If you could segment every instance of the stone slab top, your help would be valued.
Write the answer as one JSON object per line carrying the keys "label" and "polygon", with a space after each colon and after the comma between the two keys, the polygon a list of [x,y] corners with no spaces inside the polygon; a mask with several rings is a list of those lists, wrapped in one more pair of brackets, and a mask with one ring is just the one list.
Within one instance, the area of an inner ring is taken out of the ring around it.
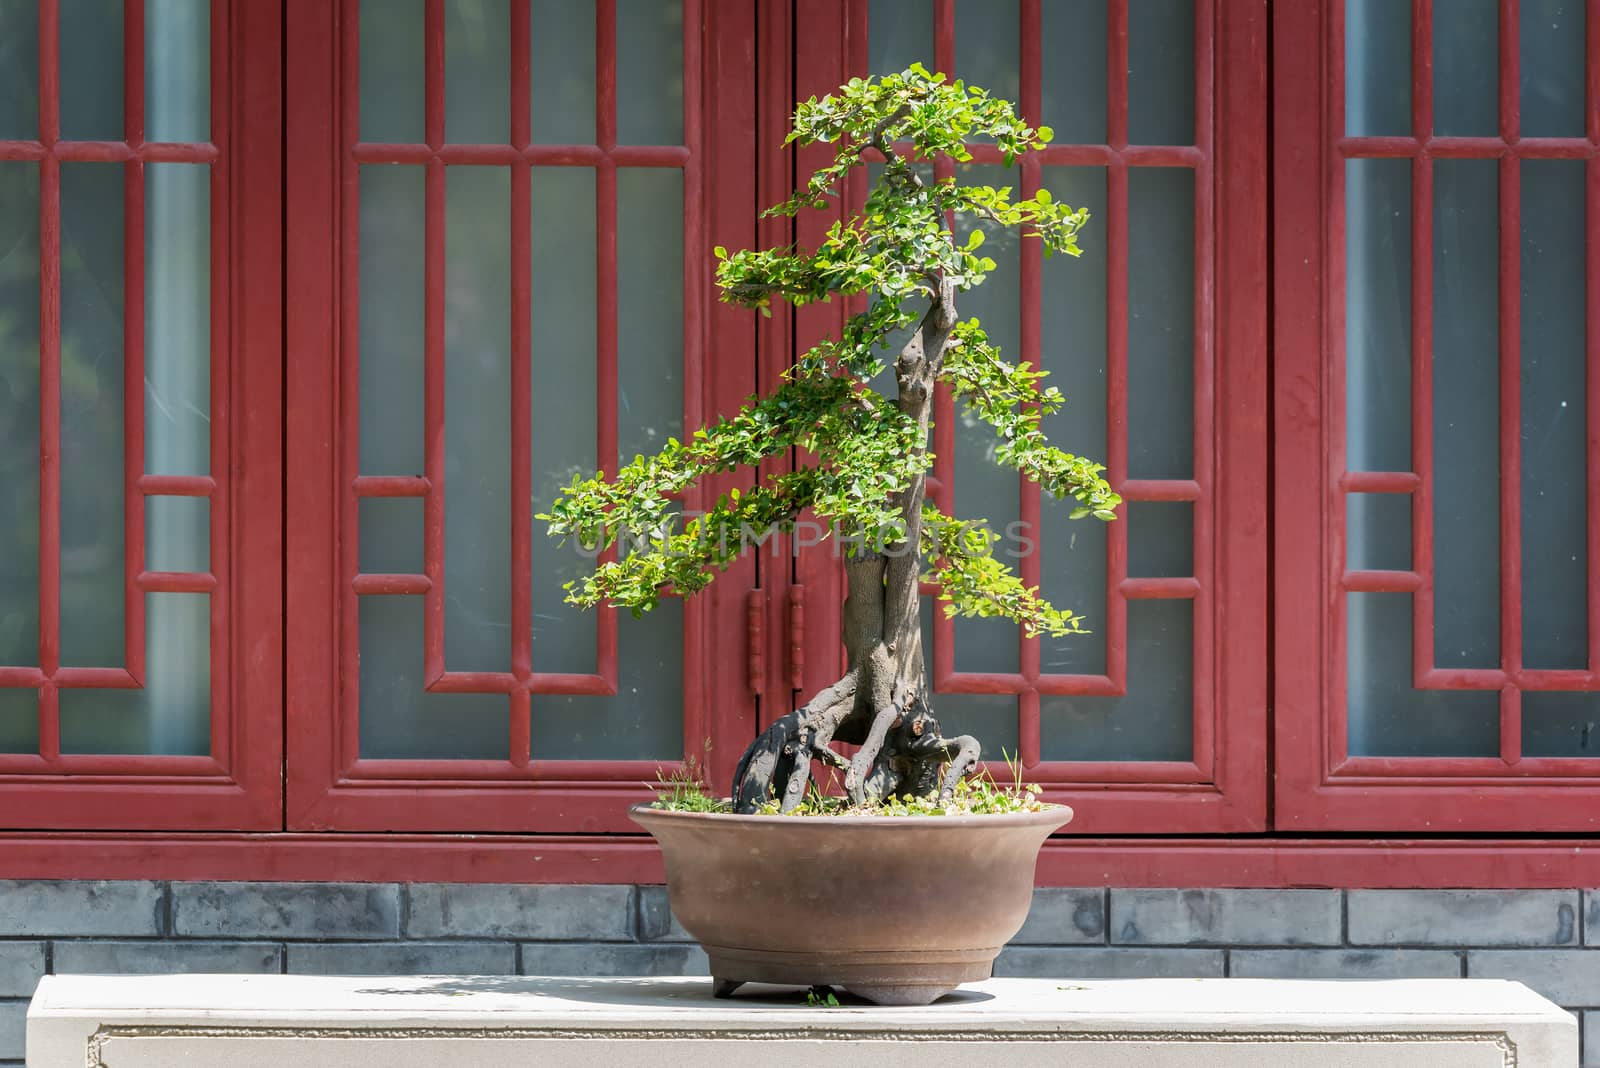
{"label": "stone slab top", "polygon": [[1571,1016],[1519,983],[1488,979],[1328,980],[1188,979],[1087,980],[995,979],[966,986],[934,1004],[922,1007],[879,1007],[842,995],[839,1007],[807,1005],[803,990],[751,984],[727,1000],[712,999],[706,978],[382,977],[193,974],[152,976],[45,976],[29,1008],[30,1021],[85,1019],[182,1025],[367,1028],[426,1025],[448,1028],[766,1029],[774,1027],[878,1030],[888,1027],[997,1031],[1083,1031],[1111,1026],[1126,1030],[1328,1030],[1426,1026],[1451,1032],[1553,1020],[1570,1029]]}

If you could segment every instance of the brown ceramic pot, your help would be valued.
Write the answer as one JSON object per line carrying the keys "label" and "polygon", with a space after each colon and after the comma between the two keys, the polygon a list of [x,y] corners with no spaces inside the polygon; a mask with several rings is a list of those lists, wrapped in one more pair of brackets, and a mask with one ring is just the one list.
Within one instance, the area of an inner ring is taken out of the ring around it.
{"label": "brown ceramic pot", "polygon": [[672,913],[706,950],[719,997],[746,982],[840,986],[880,1004],[928,1004],[962,983],[989,978],[999,950],[1020,928],[1029,911],[1038,851],[1049,834],[1072,819],[1066,806],[1005,815],[917,817],[794,817],[672,812],[635,805],[630,815],[654,835],[662,847]]}

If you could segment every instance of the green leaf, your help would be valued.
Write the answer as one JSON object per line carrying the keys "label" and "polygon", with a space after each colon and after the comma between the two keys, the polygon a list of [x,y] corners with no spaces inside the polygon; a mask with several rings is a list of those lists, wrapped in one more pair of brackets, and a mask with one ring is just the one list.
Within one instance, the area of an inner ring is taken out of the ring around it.
{"label": "green leaf", "polygon": [[1050,143],[1054,137],[1054,132],[1052,128],[1046,125],[1042,125],[1036,128],[1036,135],[1039,141],[1043,143]]}
{"label": "green leaf", "polygon": [[728,253],[726,247],[721,245],[716,245],[713,250],[715,256],[719,261],[728,259]]}

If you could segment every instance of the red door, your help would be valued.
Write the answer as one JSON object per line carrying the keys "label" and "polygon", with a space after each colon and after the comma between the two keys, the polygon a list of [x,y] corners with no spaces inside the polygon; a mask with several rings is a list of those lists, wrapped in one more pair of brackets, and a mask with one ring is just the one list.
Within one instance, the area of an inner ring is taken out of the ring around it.
{"label": "red door", "polygon": [[[594,564],[575,548],[554,545],[534,517],[574,474],[608,470],[736,406],[755,386],[754,326],[749,316],[711,303],[712,246],[752,244],[754,11],[738,4],[595,2],[290,2],[288,452],[290,670],[288,819],[291,829],[515,831],[632,831],[625,805],[647,798],[659,767],[697,758],[724,782],[756,722],[743,647],[755,561],[744,560],[704,595],[637,620],[614,611],[579,613],[562,603],[560,583]],[[686,495],[684,509],[736,484],[727,480]]]}
{"label": "red door", "polygon": [[[946,392],[936,400],[932,496],[949,515],[988,518],[1029,586],[1087,616],[1092,636],[1030,640],[1002,620],[947,620],[925,588],[925,628],[938,714],[947,731],[979,736],[998,774],[1003,753],[1021,761],[1025,776],[1079,811],[1069,831],[1081,833],[1184,833],[1262,830],[1266,825],[1266,582],[1265,121],[1265,3],[1165,3],[1133,20],[1126,0],[1074,10],[1043,0],[869,4],[863,0],[802,0],[796,11],[796,96],[820,94],[851,76],[923,63],[1018,101],[1027,120],[1055,127],[1056,143],[1011,170],[980,146],[964,178],[1032,193],[1041,186],[1091,213],[1082,259],[1044,261],[1037,244],[991,233],[985,247],[1002,269],[961,302],[1011,358],[1038,363],[1065,394],[1068,405],[1046,430],[1063,448],[1102,460],[1126,504],[1115,524],[1066,520],[1066,509],[990,463],[992,431],[965,423]],[[787,603],[796,670],[778,684],[809,695],[842,673],[838,612],[842,576],[837,554],[803,530]],[[795,344],[802,349],[838,326],[844,312],[826,305],[795,315]],[[792,351],[772,338],[762,370],[771,383]],[[817,213],[800,219],[799,241],[814,244],[829,221]],[[799,165],[804,172],[829,154],[822,147]]]}
{"label": "red door", "polygon": [[0,53],[0,397],[0,513],[0,827],[95,829],[271,829],[281,826],[281,364],[280,11],[275,0],[218,0],[208,5],[80,4],[13,5]]}

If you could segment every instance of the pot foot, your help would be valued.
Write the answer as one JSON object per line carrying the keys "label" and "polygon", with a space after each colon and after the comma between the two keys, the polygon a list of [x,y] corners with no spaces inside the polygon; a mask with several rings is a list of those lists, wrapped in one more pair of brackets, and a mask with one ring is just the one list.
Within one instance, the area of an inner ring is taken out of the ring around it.
{"label": "pot foot", "polygon": [[736,990],[743,986],[745,981],[727,979],[719,977],[713,977],[712,994],[713,998],[724,999],[731,997]]}
{"label": "pot foot", "polygon": [[888,1006],[919,1006],[928,1005],[956,989],[956,985],[892,984],[851,984],[846,987],[849,992],[879,1005]]}

